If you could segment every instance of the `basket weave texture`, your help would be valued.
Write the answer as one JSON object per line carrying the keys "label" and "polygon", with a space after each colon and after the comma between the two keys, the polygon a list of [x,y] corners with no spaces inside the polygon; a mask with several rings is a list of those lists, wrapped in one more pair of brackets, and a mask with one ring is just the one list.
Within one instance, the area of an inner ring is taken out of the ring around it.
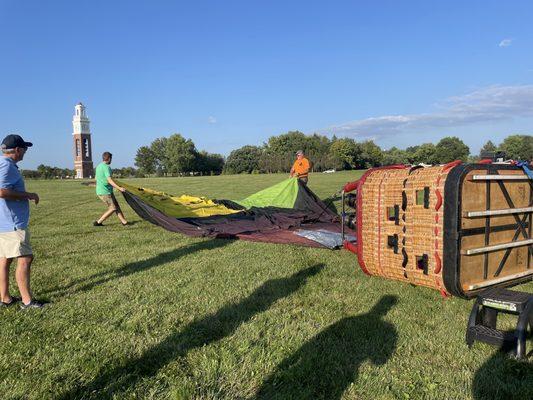
{"label": "basket weave texture", "polygon": [[444,199],[444,184],[448,172],[441,166],[404,169],[386,169],[376,170],[369,174],[357,195],[362,196],[362,221],[357,221],[362,227],[362,256],[367,269],[370,274],[398,280],[445,291],[442,283],[443,219],[443,205],[439,198]]}

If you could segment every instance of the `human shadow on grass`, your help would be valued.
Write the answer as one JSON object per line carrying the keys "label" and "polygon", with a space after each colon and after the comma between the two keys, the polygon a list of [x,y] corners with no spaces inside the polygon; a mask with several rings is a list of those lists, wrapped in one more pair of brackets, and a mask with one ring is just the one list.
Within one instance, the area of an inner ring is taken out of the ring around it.
{"label": "human shadow on grass", "polygon": [[138,220],[130,220],[125,227],[129,226],[133,226],[142,222],[144,221]]}
{"label": "human shadow on grass", "polygon": [[237,303],[229,303],[215,313],[206,316],[189,324],[185,328],[170,335],[157,345],[149,349],[145,353],[138,357],[131,358],[117,366],[104,370],[92,381],[84,385],[73,389],[57,398],[64,400],[82,397],[86,398],[109,399],[133,386],[139,381],[157,374],[159,370],[171,362],[186,355],[190,350],[207,345],[220,340],[234,333],[239,326],[248,321],[257,314],[265,311],[277,301],[296,291],[306,283],[307,279],[319,273],[323,268],[324,264],[318,264],[302,270],[286,278],[273,279],[265,282],[246,298]]}
{"label": "human shadow on grass", "polygon": [[194,243],[169,251],[161,253],[154,257],[145,260],[129,263],[117,269],[104,271],[85,277],[79,278],[66,285],[56,287],[40,293],[43,296],[48,296],[57,297],[78,292],[89,291],[95,287],[106,283],[112,280],[117,279],[156,267],[200,251],[211,250],[222,247],[232,242],[231,240],[223,239],[213,239]]}
{"label": "human shadow on grass", "polygon": [[515,359],[511,359],[508,354],[500,350],[492,356],[479,368],[475,374],[472,386],[472,393],[475,400],[504,400],[521,399],[519,400],[533,399],[533,366],[530,355],[529,361],[527,360],[519,361]]}
{"label": "human shadow on grass", "polygon": [[376,365],[384,365],[392,355],[395,349],[397,340],[397,331],[393,325],[383,320],[384,315],[397,303],[397,297],[388,295],[381,298],[368,313],[352,317],[344,318],[328,327],[310,340],[294,353],[281,362],[258,390],[255,399],[326,399],[331,400],[340,399],[345,391],[357,379],[359,366],[367,360]]}

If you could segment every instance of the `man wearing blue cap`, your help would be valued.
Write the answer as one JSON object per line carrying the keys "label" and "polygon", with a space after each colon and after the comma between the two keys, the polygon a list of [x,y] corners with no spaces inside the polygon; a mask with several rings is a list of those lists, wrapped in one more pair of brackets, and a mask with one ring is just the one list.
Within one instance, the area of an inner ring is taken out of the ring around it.
{"label": "man wearing blue cap", "polygon": [[[40,197],[35,193],[26,192],[23,178],[16,164],[23,159],[28,148],[32,146],[32,143],[24,141],[20,135],[9,135],[4,138],[0,147],[3,154],[0,158],[0,307],[7,307],[21,301],[21,309],[42,308],[44,304],[33,299],[30,287],[30,269],[33,258],[33,252],[30,244],[28,228],[29,218],[29,201],[33,200],[37,205]],[[14,258],[18,258],[15,276],[22,299],[9,295],[9,269]]]}

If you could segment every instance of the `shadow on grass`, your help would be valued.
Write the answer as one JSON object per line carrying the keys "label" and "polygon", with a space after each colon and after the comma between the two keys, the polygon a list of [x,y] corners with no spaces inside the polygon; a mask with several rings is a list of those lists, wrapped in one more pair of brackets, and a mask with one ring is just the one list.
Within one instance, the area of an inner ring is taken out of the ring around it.
{"label": "shadow on grass", "polygon": [[131,358],[120,365],[105,370],[91,382],[85,385],[75,388],[58,398],[62,399],[85,398],[110,399],[133,386],[142,379],[156,375],[159,370],[169,363],[187,354],[190,350],[210,344],[232,334],[242,324],[249,320],[255,315],[268,309],[272,304],[296,291],[305,284],[308,278],[317,274],[323,269],[324,264],[318,264],[302,270],[289,277],[269,280],[259,287],[246,298],[237,303],[229,303],[214,314],[208,315],[201,319],[191,323],[182,330],[167,337],[157,345],[149,349],[139,357]]}
{"label": "shadow on grass", "polygon": [[160,254],[154,257],[144,260],[126,264],[118,269],[109,271],[105,271],[85,277],[77,279],[67,285],[56,287],[39,294],[43,296],[51,296],[56,297],[72,293],[88,291],[99,285],[101,285],[112,280],[117,279],[156,267],[199,251],[210,250],[224,246],[232,242],[231,240],[217,239],[213,239],[194,243],[166,252]]}
{"label": "shadow on grass", "polygon": [[476,373],[474,379],[472,386],[472,392],[474,400],[493,400],[500,399],[505,400],[518,399],[522,400],[533,399],[533,365],[531,361],[519,361],[509,358],[508,354],[502,351],[498,351],[486,361]]}
{"label": "shadow on grass", "polygon": [[137,224],[142,222],[144,221],[138,220],[130,220],[125,227],[130,226],[136,225]]}
{"label": "shadow on grass", "polygon": [[279,364],[276,369],[257,392],[255,399],[340,399],[348,386],[357,380],[358,370],[362,363],[369,360],[376,365],[385,364],[395,350],[397,339],[397,332],[393,325],[383,320],[384,315],[397,303],[397,296],[384,296],[368,313],[353,317],[344,318],[328,327]]}

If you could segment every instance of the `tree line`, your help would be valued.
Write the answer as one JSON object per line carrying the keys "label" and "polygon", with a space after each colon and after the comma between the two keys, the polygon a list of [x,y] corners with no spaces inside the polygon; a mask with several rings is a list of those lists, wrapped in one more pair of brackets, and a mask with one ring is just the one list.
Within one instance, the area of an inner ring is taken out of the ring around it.
{"label": "tree line", "polygon": [[[21,170],[22,175],[27,179],[73,179],[76,175],[76,171],[72,169],[48,166],[41,163],[36,170],[25,169]],[[113,176],[120,178],[139,177],[144,176],[139,174],[139,170],[132,167],[125,167],[123,168],[113,168]]]}
{"label": "tree line", "polygon": [[395,147],[384,151],[371,140],[359,141],[349,138],[328,137],[320,134],[307,135],[298,131],[291,131],[284,134],[270,137],[262,146],[247,145],[232,151],[226,159],[220,155],[197,150],[193,142],[179,134],[174,134],[167,138],[163,137],[154,140],[150,145],[139,147],[134,161],[140,175],[171,176],[189,174],[202,175],[209,174],[272,173],[289,171],[295,159],[295,152],[302,149],[312,164],[312,171],[317,172],[328,170],[365,169],[378,166],[397,164],[441,164],[460,159],[464,161],[474,162],[478,160],[483,152],[503,152],[508,159],[521,160],[533,160],[533,135],[510,135],[497,145],[489,141],[484,145],[479,154],[472,155],[468,146],[457,137],[445,137],[436,144],[427,143],[402,149]]}
{"label": "tree line", "polygon": [[[270,137],[262,146],[247,145],[232,151],[226,159],[221,155],[197,150],[192,140],[177,134],[156,139],[150,145],[140,147],[137,151],[135,159],[135,167],[113,168],[113,175],[120,178],[139,177],[150,175],[165,176],[188,175],[203,175],[251,173],[265,173],[288,172],[294,162],[296,150],[303,150],[312,164],[313,171],[318,172],[329,170],[365,169],[377,166],[399,164],[440,164],[459,159],[470,162],[477,162],[483,154],[502,152],[507,159],[522,160],[533,160],[533,135],[510,135],[497,145],[488,140],[478,154],[471,154],[467,145],[457,137],[445,137],[436,144],[427,143],[402,149],[395,147],[384,151],[371,140],[357,142],[350,138],[327,137],[319,134],[306,135],[298,131],[291,131],[284,134]],[[54,167],[41,164],[34,170],[22,170],[23,177],[33,179],[67,179],[76,177],[73,169]]]}
{"label": "tree line", "polygon": [[138,149],[135,158],[135,164],[139,169],[140,173],[145,175],[170,176],[180,175],[194,173],[202,175],[209,174],[220,174],[223,170],[225,160],[223,156],[219,154],[212,154],[205,151],[198,151],[191,139],[186,139],[180,134],[174,134],[167,138],[164,137],[156,139],[148,146],[143,146]]}
{"label": "tree line", "polygon": [[62,168],[49,166],[42,164],[40,164],[36,170],[23,169],[21,172],[24,178],[31,179],[67,179],[75,177],[75,170],[66,168]]}

